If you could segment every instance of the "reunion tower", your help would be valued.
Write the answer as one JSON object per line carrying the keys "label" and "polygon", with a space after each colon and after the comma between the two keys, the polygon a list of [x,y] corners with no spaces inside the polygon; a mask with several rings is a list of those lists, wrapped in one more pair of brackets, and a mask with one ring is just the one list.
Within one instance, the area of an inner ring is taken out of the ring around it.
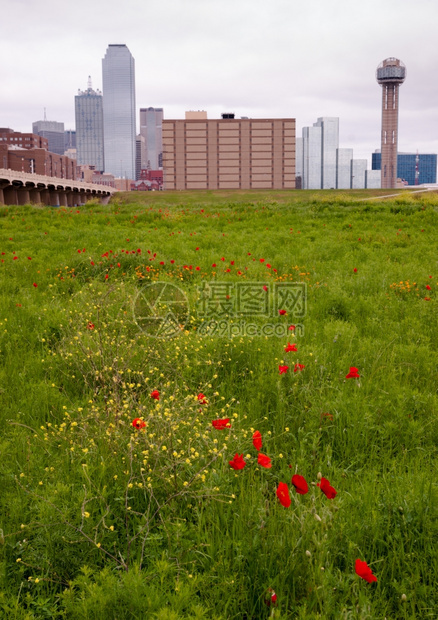
{"label": "reunion tower", "polygon": [[382,87],[382,117],[381,140],[381,188],[396,188],[397,175],[398,112],[399,98],[399,86],[404,82],[406,75],[406,68],[403,62],[395,58],[386,58],[378,67],[376,73],[376,78],[378,82]]}

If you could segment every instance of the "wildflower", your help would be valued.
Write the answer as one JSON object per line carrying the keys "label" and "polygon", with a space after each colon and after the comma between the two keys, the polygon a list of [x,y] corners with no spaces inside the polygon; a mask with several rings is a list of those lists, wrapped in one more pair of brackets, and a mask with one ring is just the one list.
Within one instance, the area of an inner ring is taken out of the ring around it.
{"label": "wildflower", "polygon": [[266,293],[268,291],[268,287],[265,285],[264,284],[263,289]]}
{"label": "wildflower", "polygon": [[295,488],[296,492],[303,495],[307,493],[308,493],[308,485],[304,477],[300,475],[296,474],[292,477],[292,484]]}
{"label": "wildflower", "polygon": [[38,286],[38,284],[37,283],[33,283],[33,287],[37,288]]}
{"label": "wildflower", "polygon": [[89,322],[87,325],[87,329],[92,330],[96,327],[95,326],[92,322]]}
{"label": "wildflower", "polygon": [[355,268],[353,269],[354,273],[357,273],[358,269],[357,271],[357,268]]}
{"label": "wildflower", "polygon": [[137,429],[141,429],[146,427],[146,422],[144,421],[140,418],[135,418],[132,422],[132,426]]}
{"label": "wildflower", "polygon": [[305,365],[298,363],[296,363],[294,367],[294,373],[301,371],[305,368]]}
{"label": "wildflower", "polygon": [[150,395],[152,399],[154,399],[158,401],[160,400],[160,392],[157,390],[153,390]]}
{"label": "wildflower", "polygon": [[253,434],[253,439],[252,437],[253,444],[256,450],[259,452],[262,447],[262,438],[261,434],[257,429]]}
{"label": "wildflower", "polygon": [[212,421],[212,424],[215,429],[220,430],[231,427],[230,420],[230,418],[226,418],[224,419],[217,419]]}
{"label": "wildflower", "polygon": [[289,331],[294,331],[296,328],[296,326],[294,325],[290,325],[288,328]]}
{"label": "wildflower", "polygon": [[288,345],[284,348],[285,352],[295,352],[297,351],[297,347],[296,344],[292,344],[288,343]]}
{"label": "wildflower", "polygon": [[205,395],[203,393],[199,393],[197,397],[199,404],[203,405],[207,404],[207,401]]}
{"label": "wildflower", "polygon": [[232,461],[229,461],[229,465],[235,470],[239,470],[243,469],[246,465],[246,464],[243,458],[243,454],[239,455],[236,453]]}
{"label": "wildflower", "polygon": [[287,508],[290,506],[291,502],[289,491],[288,487],[286,483],[280,482],[277,489],[276,493],[277,497],[282,505],[283,506]]}
{"label": "wildflower", "polygon": [[268,588],[265,595],[264,601],[267,607],[270,607],[271,605],[276,606],[277,602],[277,596],[275,592],[272,588]]}
{"label": "wildflower", "polygon": [[429,290],[431,290],[431,286],[430,285],[426,285],[426,289]]}
{"label": "wildflower", "polygon": [[258,456],[258,464],[265,468],[271,468],[272,466],[270,457],[269,457],[266,455],[259,453]]}
{"label": "wildflower", "polygon": [[279,311],[278,311],[280,316],[283,316],[287,314],[287,311],[284,309],[279,309]]}
{"label": "wildflower", "polygon": [[317,485],[326,496],[328,499],[332,499],[337,495],[337,491],[330,485],[329,480],[323,477],[322,477],[320,481]]}
{"label": "wildflower", "polygon": [[279,371],[280,375],[286,373],[289,367],[286,365],[279,365]]}
{"label": "wildflower", "polygon": [[360,376],[356,367],[350,367],[349,373],[347,374],[345,378],[359,378]]}
{"label": "wildflower", "polygon": [[356,558],[355,567],[355,571],[357,575],[368,582],[368,583],[377,582],[377,578],[372,574],[372,570],[368,566],[366,562]]}

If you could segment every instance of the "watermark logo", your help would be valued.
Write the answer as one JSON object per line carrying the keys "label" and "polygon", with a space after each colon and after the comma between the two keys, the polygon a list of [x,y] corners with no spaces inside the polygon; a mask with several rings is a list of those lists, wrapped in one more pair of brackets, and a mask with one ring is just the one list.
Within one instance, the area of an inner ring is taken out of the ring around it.
{"label": "watermark logo", "polygon": [[180,334],[185,327],[188,321],[190,308],[187,296],[182,289],[173,284],[165,282],[155,282],[140,288],[133,302],[133,313],[135,322],[141,330],[150,336],[157,338],[168,339]]}
{"label": "watermark logo", "polygon": [[306,284],[301,282],[277,282],[272,285],[262,282],[244,282],[238,283],[211,281],[202,283],[198,288],[198,300],[196,308],[198,316],[213,319],[247,317],[276,317],[283,311],[287,316],[299,319],[306,315],[307,305],[307,293]]}
{"label": "watermark logo", "polygon": [[[195,305],[195,328],[200,336],[211,336],[231,338],[239,336],[254,337],[287,337],[292,331],[297,335],[303,335],[304,329],[302,324],[292,324],[306,316],[307,306],[307,290],[305,282],[278,282],[274,283],[254,282],[224,282],[216,281],[201,282],[197,289],[197,299]],[[140,329],[150,336],[158,338],[171,338],[181,333],[188,323],[190,307],[186,293],[176,285],[166,282],[155,282],[140,288],[134,300],[133,307],[134,319]]]}

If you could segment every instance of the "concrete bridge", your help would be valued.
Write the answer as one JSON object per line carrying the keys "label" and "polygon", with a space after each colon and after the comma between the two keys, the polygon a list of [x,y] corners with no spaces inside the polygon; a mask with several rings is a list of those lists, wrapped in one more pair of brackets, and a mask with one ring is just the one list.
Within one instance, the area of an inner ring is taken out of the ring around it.
{"label": "concrete bridge", "polygon": [[97,199],[103,204],[107,204],[112,194],[116,192],[115,188],[108,186],[84,182],[84,181],[46,176],[0,168],[0,205],[22,205],[31,203],[52,206],[61,206],[70,207],[83,205],[90,200]]}

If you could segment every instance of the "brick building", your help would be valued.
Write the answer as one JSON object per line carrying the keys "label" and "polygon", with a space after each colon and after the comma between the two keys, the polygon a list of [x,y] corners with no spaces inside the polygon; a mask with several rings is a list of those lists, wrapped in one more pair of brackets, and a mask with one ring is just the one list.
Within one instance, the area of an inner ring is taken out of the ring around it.
{"label": "brick building", "polygon": [[235,119],[233,114],[223,114],[222,119],[208,120],[205,113],[187,114],[185,120],[163,120],[163,152],[164,190],[217,189],[295,189],[295,119]]}
{"label": "brick building", "polygon": [[0,168],[13,170],[60,178],[72,179],[76,179],[76,161],[64,156],[52,153],[42,148],[26,149],[12,146],[4,142],[0,142]]}
{"label": "brick building", "polygon": [[35,148],[43,148],[48,150],[48,139],[37,134],[33,133],[24,133],[16,132],[12,129],[8,128],[0,128],[0,143],[5,142],[8,144],[17,146],[28,149]]}

